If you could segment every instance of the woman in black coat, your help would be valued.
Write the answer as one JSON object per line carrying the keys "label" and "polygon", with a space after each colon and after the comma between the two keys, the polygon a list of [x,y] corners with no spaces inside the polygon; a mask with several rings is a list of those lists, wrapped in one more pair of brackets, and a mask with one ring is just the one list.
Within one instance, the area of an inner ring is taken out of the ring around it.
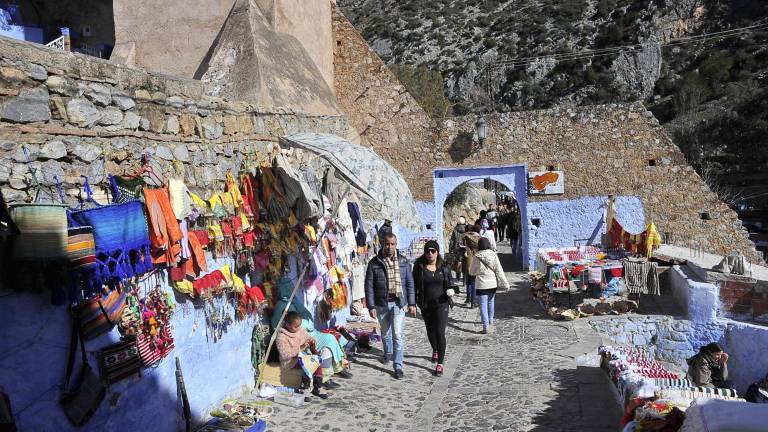
{"label": "woman in black coat", "polygon": [[433,350],[432,361],[437,364],[435,371],[436,376],[442,376],[446,347],[446,340],[445,333],[451,300],[454,293],[450,286],[450,270],[445,264],[439,253],[439,244],[435,241],[430,239],[425,245],[423,255],[416,260],[413,270],[417,306],[421,309],[421,313],[424,320],[430,344]]}

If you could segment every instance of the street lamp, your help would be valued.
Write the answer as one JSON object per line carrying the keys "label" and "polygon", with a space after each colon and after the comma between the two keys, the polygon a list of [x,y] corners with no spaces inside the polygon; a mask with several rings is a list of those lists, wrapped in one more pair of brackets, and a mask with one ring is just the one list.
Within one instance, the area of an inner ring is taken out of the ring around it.
{"label": "street lamp", "polygon": [[483,144],[487,136],[487,129],[486,122],[483,116],[481,114],[477,120],[475,124],[477,136],[480,145]]}

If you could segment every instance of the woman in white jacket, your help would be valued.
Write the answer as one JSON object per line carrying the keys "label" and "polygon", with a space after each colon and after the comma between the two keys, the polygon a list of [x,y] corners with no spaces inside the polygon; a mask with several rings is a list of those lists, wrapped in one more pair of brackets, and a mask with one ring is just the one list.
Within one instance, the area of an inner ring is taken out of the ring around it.
{"label": "woman in white jacket", "polygon": [[483,324],[483,333],[486,334],[493,332],[493,326],[495,295],[497,288],[507,289],[509,285],[504,272],[497,255],[492,248],[490,240],[486,238],[481,238],[479,242],[479,248],[469,269],[469,274],[476,277],[476,294],[479,299],[481,319]]}

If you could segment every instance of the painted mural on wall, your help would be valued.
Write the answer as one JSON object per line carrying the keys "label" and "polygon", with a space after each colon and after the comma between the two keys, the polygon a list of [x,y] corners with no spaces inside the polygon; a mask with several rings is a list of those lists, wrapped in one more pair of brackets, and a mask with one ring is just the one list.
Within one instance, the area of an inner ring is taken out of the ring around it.
{"label": "painted mural on wall", "polygon": [[528,172],[529,195],[549,195],[564,194],[564,171],[537,171],[535,172]]}

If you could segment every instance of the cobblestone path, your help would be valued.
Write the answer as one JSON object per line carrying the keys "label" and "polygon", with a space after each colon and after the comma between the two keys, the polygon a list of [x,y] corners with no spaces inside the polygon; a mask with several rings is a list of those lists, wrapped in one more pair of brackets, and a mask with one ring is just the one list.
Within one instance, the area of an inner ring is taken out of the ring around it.
{"label": "cobblestone path", "polygon": [[[607,378],[599,368],[578,366],[574,358],[586,353],[595,353],[602,340],[589,327],[579,322],[554,322],[529,298],[525,272],[509,272],[511,288],[508,292],[497,294],[495,333],[483,335],[478,309],[465,308],[463,304],[452,309],[447,330],[448,344],[444,377],[435,378],[430,360],[431,352],[422,319],[408,316],[406,320],[405,379],[395,380],[391,373],[391,365],[380,364],[380,344],[369,352],[358,355],[352,369],[354,376],[351,380],[334,379],[343,387],[329,392],[332,396],[323,402],[314,397],[311,402],[298,409],[275,405],[277,412],[269,420],[269,431],[457,431],[617,431],[620,411]],[[508,257],[509,245],[500,245],[500,255],[505,266]]]}

